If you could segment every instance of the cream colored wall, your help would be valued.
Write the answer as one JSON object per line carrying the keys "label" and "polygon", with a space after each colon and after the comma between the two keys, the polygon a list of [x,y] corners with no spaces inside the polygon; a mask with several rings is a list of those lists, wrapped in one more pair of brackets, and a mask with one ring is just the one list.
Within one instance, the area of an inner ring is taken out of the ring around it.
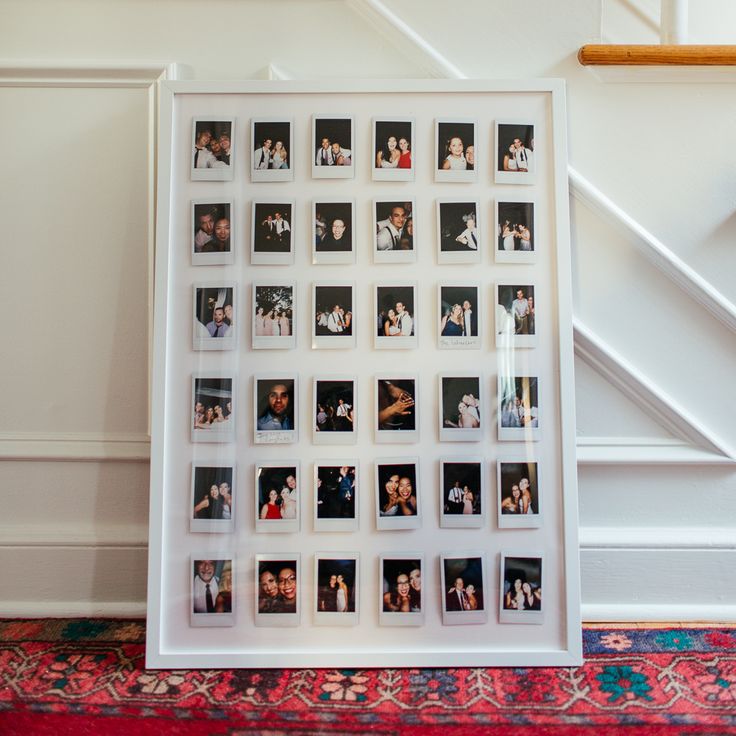
{"label": "cream colored wall", "polygon": [[[577,176],[572,196],[584,616],[602,618],[734,618],[736,607],[736,476],[725,458],[736,446],[735,341],[736,322],[734,180],[736,151],[729,143],[736,110],[736,71],[667,70],[655,75],[633,70],[604,74],[577,65],[578,46],[598,39],[656,41],[656,2],[568,0],[561,3],[468,0],[451,6],[437,0],[388,0],[384,6],[421,39],[414,43],[380,15],[381,6],[360,0],[311,0],[189,3],[185,2],[2,0],[0,35],[0,120],[5,175],[0,180],[3,241],[0,283],[6,321],[6,359],[0,363],[4,410],[0,416],[0,550],[6,563],[0,573],[0,614],[127,613],[144,611],[147,520],[148,339],[151,226],[153,217],[151,135],[155,121],[155,79],[174,61],[182,78],[228,79],[266,76],[268,67],[293,78],[346,77],[406,78],[457,73],[475,77],[563,76],[568,84],[570,162]],[[691,7],[692,40],[726,42],[730,4],[708,0]],[[340,27],[327,44],[320,41],[327,21]]]}

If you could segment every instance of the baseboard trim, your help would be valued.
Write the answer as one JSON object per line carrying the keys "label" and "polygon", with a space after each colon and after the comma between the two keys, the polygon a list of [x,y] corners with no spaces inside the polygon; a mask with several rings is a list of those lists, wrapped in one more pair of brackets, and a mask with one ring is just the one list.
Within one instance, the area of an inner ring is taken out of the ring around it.
{"label": "baseboard trim", "polygon": [[604,550],[642,550],[662,552],[669,552],[679,550],[693,550],[710,551],[719,550],[736,551],[736,535],[733,528],[723,527],[710,528],[706,527],[621,527],[581,526],[579,532],[580,551]]}
{"label": "baseboard trim", "polygon": [[678,604],[597,604],[583,603],[581,609],[583,622],[680,622],[685,623],[689,621],[698,622],[727,623],[736,622],[736,605],[700,605]]}
{"label": "baseboard trim", "polygon": [[57,433],[0,433],[0,460],[68,461],[95,462],[118,461],[146,462],[150,461],[150,437],[146,434],[83,433],[76,434]]}
{"label": "baseboard trim", "polygon": [[146,601],[140,601],[44,601],[4,601],[2,605],[2,618],[72,618],[85,617],[124,618],[146,618]]}

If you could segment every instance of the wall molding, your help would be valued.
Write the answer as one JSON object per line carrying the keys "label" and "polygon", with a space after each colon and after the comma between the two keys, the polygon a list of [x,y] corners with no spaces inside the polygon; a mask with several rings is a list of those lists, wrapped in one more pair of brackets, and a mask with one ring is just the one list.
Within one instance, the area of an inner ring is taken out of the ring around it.
{"label": "wall molding", "polygon": [[670,442],[656,438],[587,437],[577,436],[577,466],[610,465],[733,465],[735,461],[730,458],[695,447],[687,443],[676,440]]}
{"label": "wall molding", "polygon": [[699,605],[677,604],[631,604],[627,603],[619,604],[601,603],[603,604],[584,603],[581,607],[583,622],[695,622],[707,622],[712,623],[736,621],[736,605],[721,605],[705,604]]}
{"label": "wall molding", "polygon": [[82,61],[74,62],[64,60],[57,63],[52,60],[30,60],[0,59],[0,86],[35,87],[107,87],[148,88],[160,81],[178,78],[178,64],[161,61],[139,62]]}
{"label": "wall molding", "polygon": [[104,549],[135,549],[148,550],[148,524],[124,524],[96,523],[77,526],[67,524],[54,526],[42,524],[21,526],[8,524],[0,525],[0,549],[21,547],[25,548]]}
{"label": "wall molding", "polygon": [[656,382],[651,380],[631,364],[578,319],[574,317],[574,347],[575,353],[615,387],[627,394],[631,394],[670,432],[713,454],[722,459],[735,461],[736,453],[724,440],[717,436],[657,386]]}
{"label": "wall molding", "polygon": [[0,460],[71,461],[96,462],[103,461],[125,461],[146,462],[150,461],[150,437],[146,434],[83,433],[76,434],[57,433],[16,432],[12,433],[0,433]]}
{"label": "wall molding", "polygon": [[30,601],[3,601],[3,618],[83,618],[92,617],[115,618],[146,618],[146,600],[136,601],[63,601],[59,600],[51,601],[34,600]]}
{"label": "wall molding", "polygon": [[580,551],[609,550],[649,550],[670,551],[693,550],[708,551],[719,550],[736,551],[736,537],[732,528],[724,527],[627,527],[581,526],[579,532]]}

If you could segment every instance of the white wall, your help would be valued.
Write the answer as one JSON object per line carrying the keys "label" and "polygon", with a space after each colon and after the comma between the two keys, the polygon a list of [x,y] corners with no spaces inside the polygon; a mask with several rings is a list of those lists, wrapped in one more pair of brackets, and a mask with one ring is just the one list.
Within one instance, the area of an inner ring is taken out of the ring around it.
{"label": "white wall", "polygon": [[[0,549],[7,563],[0,572],[0,613],[127,613],[144,610],[147,521],[148,342],[155,83],[166,62],[177,62],[183,78],[225,79],[265,76],[268,65],[295,79],[340,76],[399,78],[447,74],[448,66],[424,53],[361,0],[299,0],[191,3],[186,2],[3,0],[0,33],[0,134],[5,142],[0,194],[3,229],[0,292],[8,319],[6,358],[0,365],[4,410],[0,416]],[[658,6],[651,0],[570,0],[547,4],[531,0],[470,0],[450,6],[439,0],[388,0],[385,5],[461,73],[473,77],[563,76],[568,84],[570,158],[573,169],[616,206],[603,209],[584,181],[573,188],[574,298],[578,323],[577,383],[584,616],[591,618],[736,618],[736,474],[724,458],[736,444],[735,339],[728,303],[736,301],[734,178],[736,151],[730,143],[736,108],[736,70],[593,71],[577,65],[577,48],[596,40],[656,42]],[[702,0],[691,8],[691,41],[728,43],[736,11],[727,0]],[[318,40],[328,18],[340,24],[327,52]],[[254,34],[253,25],[273,22],[273,32]],[[635,221],[623,228],[614,212]]]}

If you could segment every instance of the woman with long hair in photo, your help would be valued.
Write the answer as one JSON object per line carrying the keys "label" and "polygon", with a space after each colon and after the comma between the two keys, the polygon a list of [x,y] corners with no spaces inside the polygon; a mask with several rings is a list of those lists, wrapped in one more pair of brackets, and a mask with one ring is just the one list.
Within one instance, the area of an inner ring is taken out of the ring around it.
{"label": "woman with long hair in photo", "polygon": [[255,336],[263,336],[267,334],[265,330],[265,319],[264,310],[262,306],[258,306],[256,310],[255,319]]}
{"label": "woman with long hair in photo", "polygon": [[398,168],[409,169],[412,167],[412,157],[409,140],[404,137],[400,137],[398,141],[398,145],[400,152],[400,156],[398,164]]}
{"label": "woman with long hair in photo", "polygon": [[383,326],[383,332],[385,336],[395,336],[400,335],[400,329],[398,325],[398,316],[394,309],[389,309]]}
{"label": "woman with long hair in photo", "polygon": [[280,494],[282,503],[281,504],[280,514],[282,519],[296,519],[297,507],[296,501],[291,498],[289,487],[284,487]]}
{"label": "woman with long hair in photo", "polygon": [[395,136],[389,136],[384,146],[377,152],[376,159],[376,168],[398,168],[401,154],[399,149],[397,140]]}
{"label": "woman with long hair in photo", "polygon": [[276,169],[288,169],[287,158],[287,151],[284,146],[282,141],[276,141],[272,152],[271,163],[271,168]]}
{"label": "woman with long hair in photo", "polygon": [[341,574],[337,576],[337,584],[338,588],[336,598],[337,603],[336,607],[338,612],[348,612],[349,591],[347,586],[344,581],[344,577]]}
{"label": "woman with long hair in photo", "polygon": [[410,478],[406,477],[402,477],[399,481],[398,488],[398,504],[401,515],[414,516],[417,512],[417,503]]}
{"label": "woman with long hair in photo", "polygon": [[515,225],[511,225],[507,219],[503,226],[501,235],[503,243],[503,251],[513,251],[515,248],[515,239],[518,235]]}
{"label": "woman with long hair in photo", "polygon": [[278,504],[278,493],[276,489],[270,489],[268,496],[268,500],[262,507],[260,515],[260,519],[278,520],[282,519],[281,510]]}
{"label": "woman with long hair in photo", "polygon": [[532,498],[530,488],[530,483],[528,478],[525,477],[520,479],[518,487],[520,492],[520,512],[523,514],[533,514],[535,513],[532,506]]}
{"label": "woman with long hair in photo", "polygon": [[464,145],[462,139],[458,136],[453,136],[448,141],[445,148],[445,156],[441,168],[444,170],[467,170],[467,161],[464,154]]}
{"label": "woman with long hair in photo", "polygon": [[522,585],[522,597],[524,610],[541,610],[541,588],[532,589],[531,583],[525,582]]}
{"label": "woman with long hair in photo", "polygon": [[503,161],[503,171],[509,171],[518,172],[518,165],[516,159],[515,153],[516,149],[512,144],[508,150],[509,151],[505,153]]}
{"label": "woman with long hair in photo", "polygon": [[462,514],[467,515],[473,515],[474,496],[466,484],[463,490],[463,509]]}
{"label": "woman with long hair in photo", "polygon": [[506,592],[504,604],[504,608],[514,610],[524,610],[524,597],[522,589],[522,580],[518,578],[514,580],[513,587]]}
{"label": "woman with long hair in photo", "polygon": [[446,337],[458,337],[463,335],[463,312],[462,307],[458,304],[454,304],[447,313],[443,316],[441,324],[441,336]]}
{"label": "woman with long hair in photo", "polygon": [[281,336],[290,336],[290,322],[285,310],[281,312],[278,322]]}

